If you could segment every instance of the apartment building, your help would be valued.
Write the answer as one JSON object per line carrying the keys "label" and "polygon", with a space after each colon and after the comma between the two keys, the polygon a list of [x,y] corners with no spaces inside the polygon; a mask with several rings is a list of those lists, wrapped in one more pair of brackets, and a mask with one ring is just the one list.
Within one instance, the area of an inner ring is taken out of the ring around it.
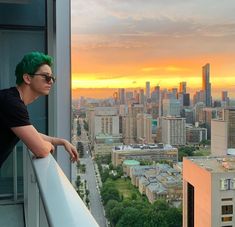
{"label": "apartment building", "polygon": [[149,144],[153,142],[152,137],[152,116],[149,114],[137,114],[137,141],[140,143],[145,143]]}
{"label": "apartment building", "polygon": [[173,117],[162,117],[162,141],[164,144],[177,145],[185,145],[186,143],[186,127],[185,118]]}
{"label": "apartment building", "polygon": [[218,227],[233,227],[235,218],[234,213],[234,205],[235,181],[234,177],[235,169],[235,157],[229,156],[222,156],[220,157],[192,157],[184,158],[183,163],[183,227]]}
{"label": "apartment building", "polygon": [[207,129],[205,128],[195,127],[191,125],[186,125],[186,140],[187,144],[199,144],[201,141],[206,140],[207,140]]}
{"label": "apartment building", "polygon": [[227,108],[223,110],[222,118],[220,119],[213,119],[211,122],[211,142],[212,154],[215,155],[225,155],[227,154],[227,150],[230,149],[235,148],[235,108]]}

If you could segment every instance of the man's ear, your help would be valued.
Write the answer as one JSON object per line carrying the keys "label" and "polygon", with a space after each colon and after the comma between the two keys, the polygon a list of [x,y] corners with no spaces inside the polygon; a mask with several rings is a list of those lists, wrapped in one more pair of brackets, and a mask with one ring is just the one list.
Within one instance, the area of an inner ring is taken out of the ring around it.
{"label": "man's ear", "polygon": [[25,83],[26,84],[30,84],[31,82],[31,76],[30,75],[26,73],[27,74],[23,74],[23,80]]}

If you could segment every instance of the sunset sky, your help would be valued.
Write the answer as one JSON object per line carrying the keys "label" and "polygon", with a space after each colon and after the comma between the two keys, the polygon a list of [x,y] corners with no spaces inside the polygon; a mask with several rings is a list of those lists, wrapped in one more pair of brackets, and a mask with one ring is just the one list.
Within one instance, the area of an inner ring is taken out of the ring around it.
{"label": "sunset sky", "polygon": [[217,96],[223,90],[228,90],[230,97],[235,98],[235,1],[229,0],[106,0],[72,0],[72,76],[73,80],[72,85],[75,96],[99,97],[110,97],[116,88],[125,88],[144,87],[146,81],[150,81],[152,87],[159,83],[162,88],[178,87],[179,82],[186,81],[190,92],[201,89],[201,82],[202,66],[209,62],[211,66],[211,73],[212,93]]}

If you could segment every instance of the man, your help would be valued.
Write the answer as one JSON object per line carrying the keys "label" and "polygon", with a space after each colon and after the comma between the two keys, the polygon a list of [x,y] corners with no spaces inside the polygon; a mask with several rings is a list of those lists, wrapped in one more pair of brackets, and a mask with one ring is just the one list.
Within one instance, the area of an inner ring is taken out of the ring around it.
{"label": "man", "polygon": [[36,157],[41,158],[46,157],[49,153],[54,151],[54,146],[62,145],[69,154],[73,162],[78,160],[78,154],[76,148],[68,141],[64,139],[48,136],[40,133],[31,125],[27,109],[27,105],[31,103],[40,96],[49,94],[50,89],[55,81],[55,77],[53,77],[51,68],[52,64],[52,59],[50,56],[37,52],[32,52],[25,55],[16,67],[15,73],[17,86],[8,89],[0,90],[0,167],[7,158],[18,141],[22,140],[25,145],[31,150]]}

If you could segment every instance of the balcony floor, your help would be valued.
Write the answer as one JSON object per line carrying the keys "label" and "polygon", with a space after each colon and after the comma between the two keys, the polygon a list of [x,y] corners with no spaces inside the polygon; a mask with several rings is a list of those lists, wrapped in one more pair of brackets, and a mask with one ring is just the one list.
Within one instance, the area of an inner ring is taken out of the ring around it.
{"label": "balcony floor", "polygon": [[24,219],[23,204],[18,204],[14,205],[0,205],[0,226],[3,227],[25,227],[24,223]]}

